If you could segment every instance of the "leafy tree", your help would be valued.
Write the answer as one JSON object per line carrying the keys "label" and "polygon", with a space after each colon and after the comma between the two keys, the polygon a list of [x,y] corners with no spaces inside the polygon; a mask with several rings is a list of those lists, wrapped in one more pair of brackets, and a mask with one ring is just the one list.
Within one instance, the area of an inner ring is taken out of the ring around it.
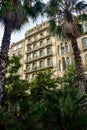
{"label": "leafy tree", "polygon": [[73,50],[74,57],[76,66],[77,74],[77,80],[80,88],[83,93],[85,93],[85,88],[84,77],[82,67],[80,52],[77,44],[77,36],[78,38],[83,31],[82,28],[82,24],[80,23],[82,23],[81,19],[86,21],[87,19],[87,15],[84,10],[87,6],[87,2],[85,1],[79,0],[81,1],[77,0],[50,0],[47,6],[47,10],[46,11],[50,19],[49,21],[50,23],[50,28],[52,33],[55,34],[55,33],[59,35],[59,37],[60,37],[64,36],[63,37],[70,40],[71,42],[71,43]]}
{"label": "leafy tree", "polygon": [[[63,79],[62,81],[62,85],[60,89],[58,89],[59,80],[57,79],[55,80],[51,78],[52,74],[50,73],[44,72],[42,72],[38,74],[34,82],[31,83],[30,96],[30,110],[31,108],[30,114],[33,119],[33,120],[35,123],[35,129],[39,130],[74,130],[72,129],[78,130],[76,129],[85,130],[87,127],[87,106],[82,106],[84,105],[83,102],[86,103],[87,96],[83,96],[83,93],[76,87],[72,85],[70,80],[67,81],[69,83],[70,81],[70,84],[65,84],[65,82]],[[68,75],[67,77],[69,77]],[[63,83],[64,81],[64,85]]]}
{"label": "leafy tree", "polygon": [[3,95],[4,80],[6,71],[6,66],[8,59],[8,54],[10,43],[11,33],[16,29],[20,29],[23,24],[27,22],[28,22],[28,17],[34,19],[36,19],[40,12],[41,14],[44,7],[44,4],[39,0],[32,0],[34,1],[28,0],[1,0],[0,3],[0,20],[4,25],[4,33],[2,41],[1,49],[0,54],[0,101],[1,103],[1,99]]}
{"label": "leafy tree", "polygon": [[[78,87],[74,86],[71,83],[72,80],[66,80],[69,75],[72,79],[74,77],[73,74],[68,71],[69,72],[64,75],[66,75],[62,81],[61,88],[58,88],[59,80],[61,79],[53,79],[52,76],[53,73],[49,71],[44,71],[46,72],[39,72],[36,77],[36,79],[28,84],[26,81],[18,80],[14,78],[14,83],[8,82],[7,81],[10,79],[6,80],[6,82],[7,84],[5,88],[3,99],[2,109],[0,112],[0,127],[1,129],[10,130],[17,130],[15,129],[24,130],[28,130],[26,129],[33,130],[74,130],[72,129],[78,130],[76,129],[82,130],[86,130],[87,128],[87,107],[86,100],[87,102],[87,98],[86,94],[85,97],[81,91],[80,91]],[[14,75],[15,77],[18,73],[15,74],[11,72],[10,70],[11,74],[10,76]],[[13,66],[14,69],[15,63],[14,66],[11,64],[11,68]],[[24,92],[28,89],[27,93]],[[69,82],[68,83],[68,84],[65,83]]]}
{"label": "leafy tree", "polygon": [[7,68],[7,75],[5,79],[5,83],[4,94],[2,100],[2,109],[0,111],[0,127],[1,129],[12,130],[12,129],[14,130],[18,129],[23,130],[25,129],[25,126],[23,122],[21,121],[24,121],[26,113],[27,113],[28,110],[29,112],[28,103],[28,99],[29,101],[28,97],[29,97],[26,91],[29,89],[29,85],[27,81],[23,80],[20,80],[20,78],[18,74],[18,71],[21,65],[19,59],[20,61],[19,57],[15,56],[14,56],[8,61]]}

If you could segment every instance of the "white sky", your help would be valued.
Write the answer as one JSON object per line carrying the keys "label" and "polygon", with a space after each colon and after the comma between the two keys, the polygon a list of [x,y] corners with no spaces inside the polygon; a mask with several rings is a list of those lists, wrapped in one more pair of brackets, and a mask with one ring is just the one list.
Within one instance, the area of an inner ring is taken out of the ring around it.
{"label": "white sky", "polygon": [[[24,38],[25,34],[26,31],[35,26],[38,24],[42,23],[41,22],[46,20],[46,18],[39,17],[35,23],[34,24],[32,20],[31,22],[26,24],[27,25],[24,25],[20,31],[16,31],[12,33],[11,38],[11,43],[16,42]],[[1,46],[2,37],[3,39],[4,28],[2,24],[0,22],[0,44]],[[42,0],[46,3],[48,0]]]}

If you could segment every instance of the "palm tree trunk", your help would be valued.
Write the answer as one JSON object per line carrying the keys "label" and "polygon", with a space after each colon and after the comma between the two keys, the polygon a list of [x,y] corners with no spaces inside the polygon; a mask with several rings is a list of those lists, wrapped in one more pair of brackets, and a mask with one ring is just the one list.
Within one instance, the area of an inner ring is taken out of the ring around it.
{"label": "palm tree trunk", "polygon": [[85,78],[83,72],[81,60],[80,51],[78,47],[77,41],[75,37],[72,36],[71,39],[71,43],[73,50],[74,57],[76,66],[77,74],[77,79],[80,90],[85,94],[85,90],[86,92],[85,87]]}
{"label": "palm tree trunk", "polygon": [[10,44],[10,40],[12,31],[12,27],[10,22],[6,22],[5,25],[4,33],[2,41],[1,49],[0,54],[0,102],[1,104],[1,100],[3,96],[4,82],[6,71],[6,66],[8,59],[8,53]]}

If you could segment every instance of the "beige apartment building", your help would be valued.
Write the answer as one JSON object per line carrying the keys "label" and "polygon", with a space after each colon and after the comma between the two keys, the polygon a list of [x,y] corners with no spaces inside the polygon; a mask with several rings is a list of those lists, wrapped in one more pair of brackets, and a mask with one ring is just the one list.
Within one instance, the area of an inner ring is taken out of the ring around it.
{"label": "beige apartment building", "polygon": [[9,53],[9,57],[10,57],[14,55],[18,56],[20,59],[21,66],[18,72],[19,76],[20,74],[20,79],[24,79],[24,69],[23,71],[24,63],[24,58],[25,48],[24,50],[25,44],[23,43],[25,43],[24,39],[17,42],[18,43],[14,43],[10,46]]}
{"label": "beige apartment building", "polygon": [[[19,73],[21,77],[21,79],[26,79],[32,81],[30,80],[34,79],[37,73],[37,72],[50,69],[48,70],[54,71],[54,77],[57,76],[63,76],[64,70],[65,72],[66,66],[70,65],[73,57],[73,55],[72,48],[70,43],[66,41],[60,41],[58,37],[56,36],[52,36],[49,31],[49,25],[47,21],[46,21],[35,27],[34,27],[26,32],[25,37],[24,39],[18,42],[11,45],[10,50],[10,56],[14,55],[13,54],[17,55],[21,54],[20,60],[22,65],[22,66],[19,71]],[[81,52],[81,54],[83,66],[85,69],[86,71],[87,63],[87,27],[85,27],[85,22],[84,25],[84,35],[79,38],[78,37],[78,42],[79,48]]]}

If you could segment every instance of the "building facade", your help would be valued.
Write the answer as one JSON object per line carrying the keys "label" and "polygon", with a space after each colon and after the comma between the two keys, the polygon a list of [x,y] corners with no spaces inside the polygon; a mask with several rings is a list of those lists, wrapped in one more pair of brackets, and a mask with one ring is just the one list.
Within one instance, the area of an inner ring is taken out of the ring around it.
{"label": "building facade", "polygon": [[18,43],[14,43],[10,46],[9,53],[9,57],[12,57],[14,55],[18,56],[20,59],[21,66],[18,72],[19,76],[20,74],[20,79],[24,79],[24,68],[23,70],[24,64],[24,60],[25,48],[24,50],[25,46],[25,42],[24,39],[17,42]]}
{"label": "building facade", "polygon": [[[56,36],[52,36],[49,31],[49,25],[47,21],[31,29],[26,32],[24,40],[22,40],[18,42],[17,43],[12,45],[10,49],[10,56],[12,56],[14,54],[18,55],[18,53],[21,53],[22,55],[20,60],[21,60],[22,67],[20,68],[20,72],[19,70],[22,79],[26,79],[32,81],[30,80],[34,79],[37,74],[37,72],[45,70],[50,70],[54,72],[54,76],[63,76],[63,74],[66,68],[69,64],[71,64],[73,57],[73,53],[71,45],[69,41],[62,41]],[[84,25],[84,35],[77,39],[78,41],[78,45],[81,52],[82,61],[84,69],[86,70],[87,62],[87,29]],[[22,45],[21,46],[21,47],[18,46]]]}

